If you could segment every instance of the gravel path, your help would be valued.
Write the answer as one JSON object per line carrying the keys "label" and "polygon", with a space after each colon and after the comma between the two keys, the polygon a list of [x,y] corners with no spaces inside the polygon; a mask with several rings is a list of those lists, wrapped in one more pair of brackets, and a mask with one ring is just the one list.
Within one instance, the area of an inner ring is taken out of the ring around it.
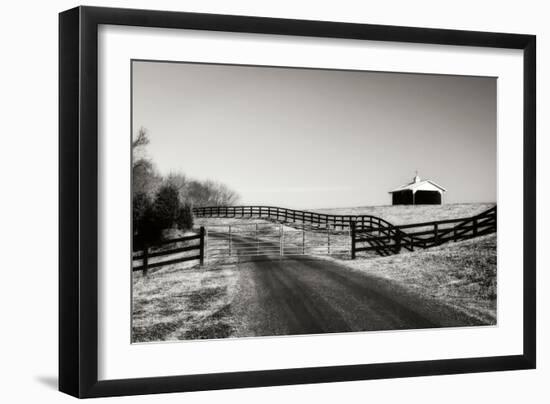
{"label": "gravel path", "polygon": [[431,298],[424,297],[407,290],[391,281],[355,272],[337,263],[308,257],[290,257],[264,256],[239,264],[238,290],[232,306],[233,315],[239,319],[235,336],[257,336],[311,334],[338,332],[427,328],[483,325],[480,321],[439,302]]}

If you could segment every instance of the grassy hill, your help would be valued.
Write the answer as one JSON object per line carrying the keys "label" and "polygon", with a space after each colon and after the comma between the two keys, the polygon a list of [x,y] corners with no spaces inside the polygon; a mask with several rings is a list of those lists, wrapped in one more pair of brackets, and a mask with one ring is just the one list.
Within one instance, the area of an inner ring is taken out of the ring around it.
{"label": "grassy hill", "polygon": [[[359,256],[356,260],[349,260],[343,261],[348,268],[371,275],[391,280],[426,297],[435,299],[457,308],[491,325],[496,324],[497,270],[497,237],[495,233],[486,236],[455,243],[449,243],[429,249],[403,253],[386,257]],[[330,260],[335,258],[323,257]]]}
{"label": "grassy hill", "polygon": [[233,259],[222,263],[213,262],[201,267],[192,261],[163,267],[158,271],[145,276],[140,273],[134,273],[132,295],[132,343],[208,338],[224,338],[230,336],[232,329],[230,306],[235,292],[238,275],[237,266]]}
{"label": "grassy hill", "polygon": [[423,205],[368,206],[362,207],[323,209],[319,209],[314,211],[321,213],[347,215],[371,215],[383,218],[393,224],[401,225],[429,221],[450,219],[468,217],[475,215],[493,207],[495,203],[465,203],[463,204]]}

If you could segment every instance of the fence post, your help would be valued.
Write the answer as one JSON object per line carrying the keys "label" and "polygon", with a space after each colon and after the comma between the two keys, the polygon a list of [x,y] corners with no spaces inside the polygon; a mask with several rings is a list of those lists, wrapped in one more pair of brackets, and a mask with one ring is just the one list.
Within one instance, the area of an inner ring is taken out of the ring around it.
{"label": "fence post", "polygon": [[284,254],[284,229],[282,223],[280,226],[280,255],[283,256]]}
{"label": "fence post", "polygon": [[473,236],[476,237],[478,232],[478,225],[477,218],[474,218],[473,221]]}
{"label": "fence post", "polygon": [[144,246],[143,265],[143,275],[147,275],[148,269],[148,259],[149,247],[146,243]]}
{"label": "fence post", "polygon": [[439,244],[439,239],[438,228],[438,224],[436,223],[434,223],[434,239],[436,244]]}
{"label": "fence post", "polygon": [[201,226],[200,229],[200,266],[203,266],[204,264],[204,259],[205,251],[204,247],[205,243],[205,230],[204,226]]}
{"label": "fence post", "polygon": [[231,225],[229,225],[228,228],[229,244],[229,256],[233,255],[232,254],[232,240],[231,229]]}
{"label": "fence post", "polygon": [[260,244],[258,232],[258,223],[255,223],[255,234],[257,245],[257,255],[259,255],[260,248]]}
{"label": "fence post", "polygon": [[327,223],[326,227],[327,231],[327,252],[330,256],[330,231],[328,223]]}
{"label": "fence post", "polygon": [[208,233],[208,229],[209,228],[205,227],[205,252],[204,250],[205,259],[208,260],[208,250],[209,246]]}
{"label": "fence post", "polygon": [[306,255],[305,254],[305,228],[303,225],[302,230],[302,254]]}
{"label": "fence post", "polygon": [[396,229],[395,242],[395,252],[398,253],[400,252],[401,248],[401,242],[402,236],[398,229],[397,231]]}
{"label": "fence post", "polygon": [[356,231],[355,222],[351,221],[350,220],[351,239],[351,259],[355,259],[356,257],[356,246],[355,242],[356,236]]}

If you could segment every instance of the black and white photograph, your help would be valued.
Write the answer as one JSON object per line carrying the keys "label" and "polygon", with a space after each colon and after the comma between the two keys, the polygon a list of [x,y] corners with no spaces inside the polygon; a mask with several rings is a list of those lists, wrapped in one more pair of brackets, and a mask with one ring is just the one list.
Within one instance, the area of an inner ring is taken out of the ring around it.
{"label": "black and white photograph", "polygon": [[244,65],[193,63],[182,61],[131,60],[132,244],[131,343],[250,337],[260,337],[463,327],[495,327],[497,322],[497,77],[491,77]]}
{"label": "black and white photograph", "polygon": [[150,1],[94,0],[90,6],[67,0],[51,2],[4,2],[2,83],[3,107],[2,256],[2,383],[1,403],[73,404],[75,399],[109,399],[108,403],[207,404],[348,404],[354,401],[410,404],[547,403],[550,374],[550,256],[550,186],[550,135],[550,78],[550,26],[544,2],[465,1],[454,7],[432,0],[377,2],[342,2],[223,0]]}

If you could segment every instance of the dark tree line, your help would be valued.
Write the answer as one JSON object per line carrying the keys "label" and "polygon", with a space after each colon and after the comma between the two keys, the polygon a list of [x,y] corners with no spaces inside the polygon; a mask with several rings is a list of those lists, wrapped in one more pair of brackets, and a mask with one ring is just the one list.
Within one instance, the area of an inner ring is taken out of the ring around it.
{"label": "dark tree line", "polygon": [[190,179],[180,173],[172,173],[165,177],[161,176],[156,170],[153,163],[145,154],[145,148],[150,142],[145,129],[141,128],[132,143],[133,161],[132,171],[133,183],[133,222],[134,246],[139,249],[145,244],[149,245],[154,244],[162,239],[163,230],[177,228],[185,231],[193,227],[192,206],[210,206],[233,205],[238,201],[238,194],[221,183],[213,181],[201,181]]}
{"label": "dark tree line", "polygon": [[172,173],[167,176],[165,181],[170,184],[174,185],[178,189],[180,197],[186,204],[197,207],[206,206],[227,206],[236,204],[239,199],[238,194],[222,183],[209,180],[201,181],[190,179],[183,175],[178,173]]}
{"label": "dark tree line", "polygon": [[164,184],[159,189],[153,199],[145,193],[141,192],[134,195],[133,200],[133,217],[134,245],[136,249],[140,249],[145,245],[151,245],[156,243],[162,239],[162,232],[166,229],[177,228],[181,230],[187,230],[193,228],[193,218],[191,206],[182,204],[180,200],[178,191],[172,184]]}

